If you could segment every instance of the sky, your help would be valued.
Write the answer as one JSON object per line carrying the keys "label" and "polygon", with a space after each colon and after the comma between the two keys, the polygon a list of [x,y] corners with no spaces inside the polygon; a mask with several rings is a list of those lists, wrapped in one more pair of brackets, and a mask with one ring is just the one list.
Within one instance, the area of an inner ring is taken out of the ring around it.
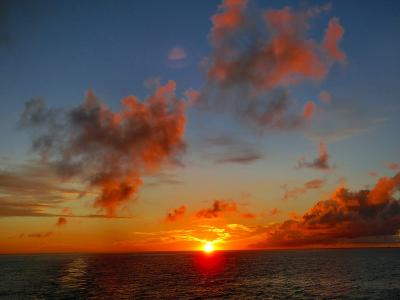
{"label": "sky", "polygon": [[347,1],[271,1],[241,0],[209,1],[18,1],[0,1],[0,253],[49,252],[115,252],[197,250],[209,242],[217,249],[261,249],[282,248],[400,246],[400,145],[399,132],[400,24],[400,4],[396,1],[371,2]]}

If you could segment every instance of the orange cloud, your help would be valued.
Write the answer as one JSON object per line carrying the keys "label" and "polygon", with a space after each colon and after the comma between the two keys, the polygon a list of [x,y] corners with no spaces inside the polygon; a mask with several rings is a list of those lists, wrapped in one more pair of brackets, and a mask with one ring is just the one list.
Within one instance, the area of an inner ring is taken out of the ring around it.
{"label": "orange cloud", "polygon": [[326,31],[322,46],[330,57],[334,60],[341,61],[343,64],[346,60],[346,56],[344,52],[338,48],[338,43],[342,40],[344,33],[344,29],[340,24],[338,18],[332,18],[329,22],[328,27]]}
{"label": "orange cloud", "polygon": [[211,208],[208,208],[202,209],[195,213],[196,218],[203,218],[210,219],[223,217],[226,213],[232,213],[236,214],[241,217],[247,219],[254,218],[258,215],[248,212],[242,212],[239,210],[237,205],[235,201],[219,200],[214,200],[213,204]]}
{"label": "orange cloud", "polygon": [[310,168],[322,170],[330,170],[334,167],[329,165],[329,154],[327,150],[326,144],[324,142],[320,142],[319,147],[319,154],[317,158],[310,162],[307,161],[305,157],[301,157],[296,167],[296,168],[300,169],[301,168]]}
{"label": "orange cloud", "polygon": [[242,213],[240,216],[243,218],[248,219],[252,219],[257,217],[257,215],[253,213]]}
{"label": "orange cloud", "polygon": [[178,208],[174,209],[170,212],[167,215],[165,219],[166,222],[174,222],[184,217],[185,214],[187,210],[187,207],[184,205],[182,205]]}
{"label": "orange cloud", "polygon": [[265,129],[291,129],[300,127],[314,113],[315,107],[310,103],[306,105],[304,113],[294,113],[292,107],[294,102],[290,100],[285,89],[288,85],[298,84],[306,80],[319,80],[325,77],[333,62],[338,59],[330,54],[334,44],[338,53],[337,43],[340,39],[334,31],[340,25],[337,19],[331,20],[328,27],[325,42],[329,50],[320,51],[325,47],[307,36],[310,28],[309,19],[327,9],[320,7],[310,10],[295,11],[288,7],[276,10],[256,11],[247,9],[247,1],[233,0],[235,1],[223,1],[219,8],[219,12],[212,16],[211,40],[213,48],[213,52],[206,64],[208,81],[200,99],[209,106],[222,107],[232,112],[236,115]]}
{"label": "orange cloud", "polygon": [[271,226],[267,229],[267,235],[266,240],[258,245],[264,247],[297,247],[311,245],[332,244],[344,239],[352,239],[364,237],[394,235],[397,233],[400,227],[400,201],[393,196],[400,190],[400,172],[393,177],[389,178],[384,177],[378,180],[375,186],[370,190],[351,191],[343,187],[339,187],[329,199],[318,202],[300,218],[291,219]]}
{"label": "orange cloud", "polygon": [[272,210],[271,208],[270,215],[274,216],[280,213],[280,210],[276,208],[273,208]]}
{"label": "orange cloud", "polygon": [[238,212],[238,210],[236,202],[232,201],[220,200],[214,200],[212,207],[210,208],[203,209],[199,211],[195,214],[197,218],[208,218],[208,219],[221,217],[222,216],[227,212]]}
{"label": "orange cloud", "polygon": [[185,149],[183,138],[186,122],[184,101],[177,98],[175,94],[176,83],[170,80],[166,85],[157,87],[152,95],[143,101],[134,96],[129,96],[122,100],[122,109],[118,112],[113,112],[95,96],[94,92],[89,91],[83,104],[66,112],[61,112],[47,108],[46,103],[42,100],[35,99],[27,102],[20,123],[23,127],[38,128],[39,132],[33,142],[34,149],[41,154],[43,160],[55,168],[59,175],[66,179],[74,177],[79,177],[90,183],[91,187],[100,189],[100,193],[94,202],[94,206],[106,211],[107,215],[114,216],[118,207],[126,204],[138,191],[142,183],[141,174],[157,172],[160,167],[166,163],[172,163],[177,161],[177,155]]}
{"label": "orange cloud", "polygon": [[[245,80],[252,84],[256,90],[267,90],[282,84],[296,83],[307,78],[314,78],[319,79],[325,76],[330,66],[330,61],[326,61],[318,52],[319,44],[313,40],[308,38],[304,35],[309,28],[308,18],[312,16],[301,11],[297,12],[287,7],[280,10],[271,9],[263,13],[265,24],[269,32],[269,36],[257,36],[244,51],[240,51],[241,44],[236,45],[235,38],[239,35],[247,34],[250,40],[257,31],[263,32],[261,28],[254,28],[256,23],[246,10],[246,1],[224,1],[220,7],[222,11],[212,17],[213,25],[211,32],[212,40],[215,47],[214,59],[208,74],[211,78],[223,84],[228,84],[241,80]],[[342,38],[343,30],[339,23],[338,19],[334,18],[329,23],[323,43],[323,47],[334,60],[342,60],[344,55],[337,47],[337,43]]]}
{"label": "orange cloud", "polygon": [[316,108],[316,106],[314,102],[313,101],[309,101],[305,103],[303,111],[303,115],[305,119],[310,120],[313,116],[315,112]]}
{"label": "orange cloud", "polygon": [[247,0],[224,0],[220,6],[221,12],[211,17],[211,20],[213,24],[212,32],[212,36],[213,42],[217,44],[224,36],[234,31],[241,25],[245,22],[245,18],[243,14],[243,11],[247,3]]}
{"label": "orange cloud", "polygon": [[56,226],[61,226],[59,227],[66,225],[67,223],[67,219],[64,217],[59,217],[57,221]]}

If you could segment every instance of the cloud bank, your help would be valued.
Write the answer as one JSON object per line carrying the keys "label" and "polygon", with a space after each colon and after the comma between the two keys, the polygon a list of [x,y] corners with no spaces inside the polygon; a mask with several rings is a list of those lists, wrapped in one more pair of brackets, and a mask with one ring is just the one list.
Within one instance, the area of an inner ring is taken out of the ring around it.
{"label": "cloud bank", "polygon": [[290,219],[284,222],[273,225],[267,228],[267,233],[265,241],[257,245],[259,247],[301,247],[311,245],[316,245],[333,244],[348,239],[353,239],[369,237],[397,235],[400,225],[400,200],[394,196],[400,189],[400,173],[392,177],[384,177],[380,178],[372,189],[365,189],[357,191],[351,191],[344,187],[339,187],[329,199],[318,202],[300,218]]}

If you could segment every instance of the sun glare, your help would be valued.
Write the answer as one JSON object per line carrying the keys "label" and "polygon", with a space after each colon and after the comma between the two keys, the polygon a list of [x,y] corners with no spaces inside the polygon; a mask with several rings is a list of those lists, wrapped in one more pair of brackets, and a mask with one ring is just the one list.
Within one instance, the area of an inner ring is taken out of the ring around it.
{"label": "sun glare", "polygon": [[203,250],[205,253],[210,253],[214,251],[214,247],[212,243],[211,242],[209,242],[205,244],[204,243]]}

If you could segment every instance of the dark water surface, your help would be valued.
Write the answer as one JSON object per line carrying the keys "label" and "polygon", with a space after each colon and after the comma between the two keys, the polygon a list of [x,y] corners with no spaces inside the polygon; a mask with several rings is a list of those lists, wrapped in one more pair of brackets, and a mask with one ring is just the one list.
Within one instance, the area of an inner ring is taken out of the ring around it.
{"label": "dark water surface", "polygon": [[0,255],[0,298],[21,299],[146,299],[208,299],[212,298],[235,299],[316,299],[350,298],[363,299],[400,299],[400,249],[353,249],[347,250],[255,251],[220,252],[207,255],[200,253],[182,253],[98,254],[33,255]]}

